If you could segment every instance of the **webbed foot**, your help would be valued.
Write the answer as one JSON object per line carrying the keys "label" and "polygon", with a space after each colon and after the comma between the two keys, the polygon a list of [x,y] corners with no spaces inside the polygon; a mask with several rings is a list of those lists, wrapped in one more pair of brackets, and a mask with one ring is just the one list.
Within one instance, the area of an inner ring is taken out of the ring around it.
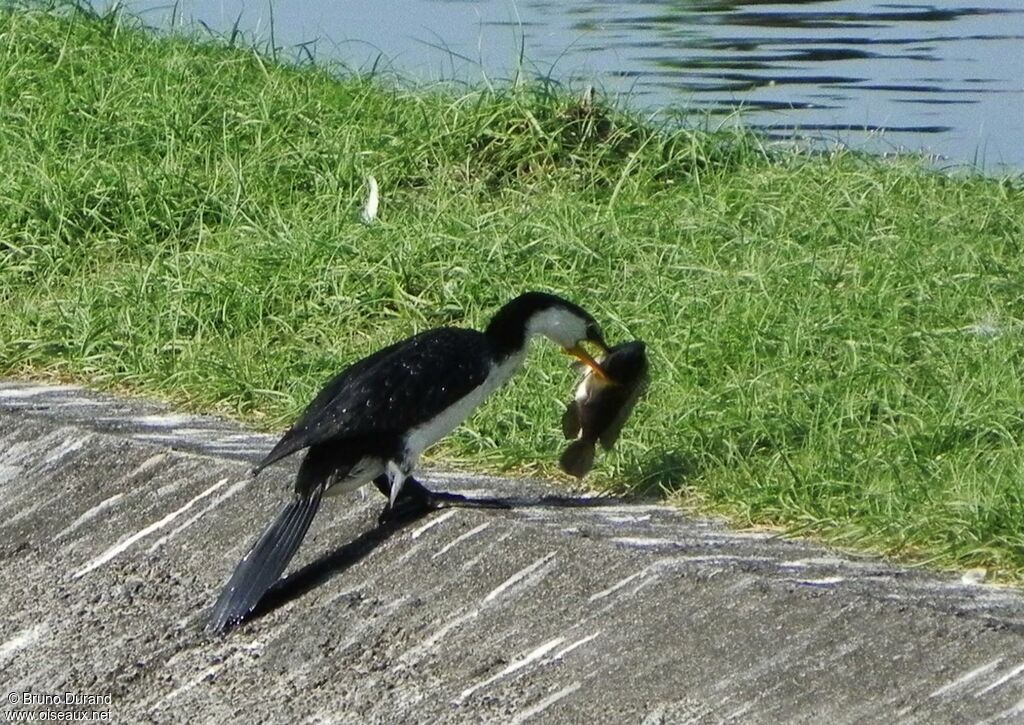
{"label": "webbed foot", "polygon": [[[378,518],[379,525],[421,516],[438,509],[451,507],[508,509],[512,506],[503,499],[491,498],[474,498],[448,492],[433,492],[426,488],[417,480],[411,476],[406,479],[400,492],[393,505],[386,505]],[[388,477],[385,473],[372,481],[383,495],[390,498],[390,485]]]}

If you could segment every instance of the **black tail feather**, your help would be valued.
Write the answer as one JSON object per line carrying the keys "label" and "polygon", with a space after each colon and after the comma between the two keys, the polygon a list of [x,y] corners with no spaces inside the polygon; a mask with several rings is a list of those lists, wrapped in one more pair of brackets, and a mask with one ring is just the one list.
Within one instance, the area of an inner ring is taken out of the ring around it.
{"label": "black tail feather", "polygon": [[244,558],[240,561],[213,608],[208,626],[209,631],[222,632],[235,626],[251,613],[265,593],[281,576],[298,549],[320,505],[324,488],[316,487],[309,495],[296,498],[285,506]]}

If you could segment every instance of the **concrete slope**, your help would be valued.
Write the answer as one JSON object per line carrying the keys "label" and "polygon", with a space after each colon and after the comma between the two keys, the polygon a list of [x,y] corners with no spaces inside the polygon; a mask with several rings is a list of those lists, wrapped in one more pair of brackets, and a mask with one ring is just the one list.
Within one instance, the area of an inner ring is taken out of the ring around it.
{"label": "concrete slope", "polygon": [[378,723],[521,722],[590,723],[927,723],[1024,721],[1024,597],[1019,593],[837,554],[819,546],[730,531],[719,523],[688,517],[662,506],[589,499],[549,500],[541,484],[434,472],[422,477],[430,485],[462,492],[519,497],[511,511],[455,509],[435,513],[394,531],[374,528],[383,499],[375,491],[327,500],[286,580],[273,593],[264,614],[222,639],[203,634],[206,613],[234,565],[288,494],[293,461],[250,480],[247,466],[274,441],[225,423],[75,389],[0,382],[0,679],[8,692],[110,694],[114,718],[126,722],[232,721]]}

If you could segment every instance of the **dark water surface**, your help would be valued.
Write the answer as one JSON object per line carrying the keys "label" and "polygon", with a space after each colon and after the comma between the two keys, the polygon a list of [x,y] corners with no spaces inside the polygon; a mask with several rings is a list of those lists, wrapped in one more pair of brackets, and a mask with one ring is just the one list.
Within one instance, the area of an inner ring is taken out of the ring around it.
{"label": "dark water surface", "polygon": [[183,0],[172,10],[165,0],[132,0],[127,4],[154,25],[199,21],[220,32],[229,32],[236,22],[249,35],[268,41],[272,27],[276,47],[368,69],[376,62],[419,79],[509,79],[515,75],[522,49],[527,74],[549,76],[576,90],[590,84],[640,110],[688,109],[711,114],[711,125],[736,120],[776,135],[808,137],[878,152],[916,150],[936,155],[938,166],[977,165],[989,171],[1024,170],[1024,0],[979,0],[975,3],[853,0],[779,2],[710,0],[619,1],[469,0],[272,0],[238,0]]}

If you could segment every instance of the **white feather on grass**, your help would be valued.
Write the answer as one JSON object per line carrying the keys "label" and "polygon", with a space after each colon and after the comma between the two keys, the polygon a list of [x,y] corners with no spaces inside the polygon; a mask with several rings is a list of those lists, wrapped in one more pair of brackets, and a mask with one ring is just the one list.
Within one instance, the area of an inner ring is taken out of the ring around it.
{"label": "white feather on grass", "polygon": [[365,224],[371,224],[376,220],[379,206],[379,191],[378,184],[374,176],[367,176],[367,183],[369,188],[367,197],[361,213],[361,221]]}

